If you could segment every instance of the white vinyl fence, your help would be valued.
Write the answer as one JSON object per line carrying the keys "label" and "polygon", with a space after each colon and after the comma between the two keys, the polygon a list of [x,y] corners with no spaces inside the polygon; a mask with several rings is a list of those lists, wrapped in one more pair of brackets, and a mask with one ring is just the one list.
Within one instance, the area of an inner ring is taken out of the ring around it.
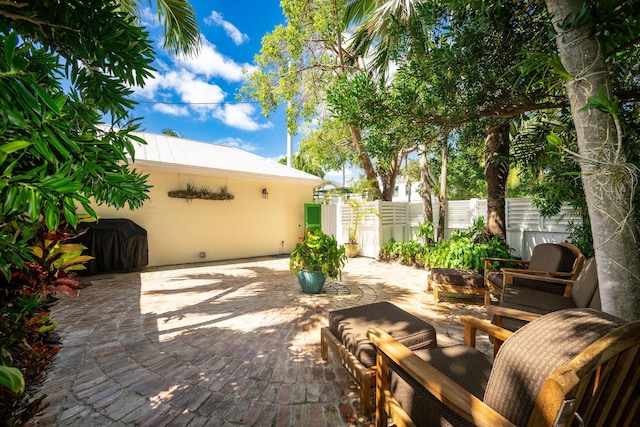
{"label": "white vinyl fence", "polygon": [[[581,224],[581,218],[568,206],[563,206],[559,215],[549,218],[543,218],[528,198],[506,199],[506,226],[508,243],[513,249],[512,255],[529,260],[533,247],[541,243],[565,241],[569,234],[567,228],[570,222]],[[360,248],[359,254],[368,257],[377,258],[380,248],[391,238],[400,241],[407,241],[413,238],[418,225],[423,222],[422,203],[390,202],[376,201],[367,203],[365,209],[374,209],[378,214],[366,214],[358,227],[357,238]],[[487,201],[483,199],[473,199],[462,201],[448,201],[445,239],[455,230],[466,230],[481,216],[486,217]],[[348,229],[353,223],[353,213],[346,203],[322,205],[322,228],[325,233],[334,235],[340,244],[348,241]],[[434,200],[434,224],[438,223],[438,203]]]}

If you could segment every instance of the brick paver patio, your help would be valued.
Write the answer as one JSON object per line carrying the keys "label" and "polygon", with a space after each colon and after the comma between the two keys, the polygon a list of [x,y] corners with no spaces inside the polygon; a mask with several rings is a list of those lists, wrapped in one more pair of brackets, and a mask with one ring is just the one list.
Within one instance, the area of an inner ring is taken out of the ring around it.
{"label": "brick paver patio", "polygon": [[[325,292],[317,295],[303,295],[292,272],[288,270],[288,258],[261,258],[255,259],[150,269],[139,272],[91,277],[92,284],[76,298],[63,297],[51,312],[62,340],[61,349],[43,387],[49,408],[34,424],[50,426],[166,426],[368,426],[373,420],[361,416],[357,386],[345,369],[331,357],[325,364],[320,357],[319,329],[326,324],[327,311],[378,301],[390,301],[433,324],[437,330],[439,346],[462,342],[463,332],[456,319],[462,314],[486,315],[480,299],[463,299],[434,304],[431,293],[426,292],[427,271],[365,258],[349,259],[342,282],[325,284]],[[483,351],[490,352],[490,343],[482,336],[478,344]]]}

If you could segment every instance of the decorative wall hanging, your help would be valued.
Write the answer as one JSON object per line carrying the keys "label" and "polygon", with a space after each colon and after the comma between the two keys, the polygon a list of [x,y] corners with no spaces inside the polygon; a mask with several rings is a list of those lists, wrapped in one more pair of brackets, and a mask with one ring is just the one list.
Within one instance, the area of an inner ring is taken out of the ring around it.
{"label": "decorative wall hanging", "polygon": [[220,191],[218,192],[211,191],[206,185],[198,188],[191,184],[187,184],[186,190],[176,190],[167,192],[169,197],[178,198],[182,198],[189,202],[194,199],[213,200],[230,200],[235,199],[233,195],[229,193],[227,187],[225,186],[220,187]]}

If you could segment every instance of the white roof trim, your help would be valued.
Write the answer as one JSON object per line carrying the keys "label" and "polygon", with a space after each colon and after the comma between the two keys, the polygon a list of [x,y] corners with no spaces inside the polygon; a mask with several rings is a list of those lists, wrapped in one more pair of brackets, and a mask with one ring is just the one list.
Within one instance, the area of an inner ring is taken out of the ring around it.
{"label": "white roof trim", "polygon": [[140,137],[146,141],[146,145],[135,143],[135,160],[131,166],[146,169],[205,175],[257,179],[268,181],[291,182],[316,186],[322,185],[326,180],[279,163],[233,147],[144,132],[136,132],[135,135]]}

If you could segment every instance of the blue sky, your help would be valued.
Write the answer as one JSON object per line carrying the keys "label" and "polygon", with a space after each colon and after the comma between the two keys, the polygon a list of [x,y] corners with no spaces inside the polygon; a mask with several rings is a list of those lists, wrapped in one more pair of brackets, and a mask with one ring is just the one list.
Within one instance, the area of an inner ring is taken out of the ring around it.
{"label": "blue sky", "polygon": [[[237,103],[236,94],[242,85],[242,69],[254,69],[254,57],[260,50],[262,37],[285,21],[278,0],[224,1],[191,0],[201,31],[201,49],[197,56],[187,58],[170,55],[161,48],[162,28],[154,19],[150,10],[142,19],[149,30],[156,48],[155,77],[147,81],[144,89],[136,89],[134,99],[140,103],[134,111],[134,116],[143,118],[142,126],[145,131],[159,133],[165,128],[173,130],[189,139],[233,146],[264,157],[276,159],[286,154],[287,135],[284,108],[280,108],[268,117],[262,116],[260,104]],[[294,138],[294,154],[296,150],[297,138]]]}

